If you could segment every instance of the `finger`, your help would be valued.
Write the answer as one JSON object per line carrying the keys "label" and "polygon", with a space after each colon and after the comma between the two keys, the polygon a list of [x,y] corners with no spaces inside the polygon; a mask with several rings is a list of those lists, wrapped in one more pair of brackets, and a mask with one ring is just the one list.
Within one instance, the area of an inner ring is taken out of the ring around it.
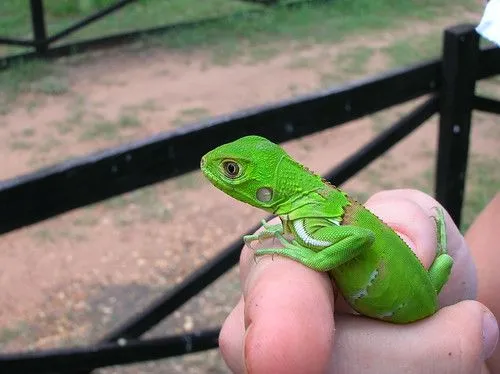
{"label": "finger", "polygon": [[366,202],[365,206],[398,233],[401,237],[415,253],[425,267],[428,268],[434,259],[436,251],[436,233],[434,220],[415,202],[405,197],[392,194],[375,194]]}
{"label": "finger", "polygon": [[[269,247],[280,247],[281,245],[279,242],[268,239],[268,240],[257,241],[253,242],[251,248],[249,245],[245,245],[242,250],[240,256],[239,266],[240,274],[240,281],[242,285],[245,284],[248,275],[254,268],[259,259],[254,256],[255,250],[266,246]],[[276,217],[267,222],[271,225],[279,223],[280,219]],[[264,230],[264,227],[261,226],[256,232],[256,234]]]}
{"label": "finger", "polygon": [[[495,315],[500,319],[500,300],[498,296],[498,291],[500,288],[500,278],[499,274],[500,262],[500,256],[498,256],[499,245],[496,236],[496,231],[500,225],[500,193],[498,193],[476,219],[469,229],[466,234],[466,239],[474,256],[477,265],[478,275],[478,300],[488,306]],[[488,362],[492,372],[496,373],[500,372],[500,346],[498,346],[494,356]]]}
{"label": "finger", "polygon": [[483,305],[474,301],[466,301],[444,308],[431,317],[422,321],[406,325],[397,325],[354,316],[337,316],[334,354],[329,372],[338,374],[351,373],[406,373],[410,374],[429,373],[480,373],[485,371],[484,361],[493,351],[498,339],[498,326],[491,312]]}
{"label": "finger", "polygon": [[243,348],[245,331],[244,320],[244,302],[243,298],[240,298],[239,302],[226,319],[222,327],[219,337],[219,349],[226,363],[233,373],[244,373]]}
{"label": "finger", "polygon": [[[278,256],[266,256],[255,258],[253,250],[244,246],[240,258],[240,274],[245,307],[242,318],[244,322],[243,344],[238,343],[240,338],[226,339],[226,331],[234,331],[238,328],[235,322],[239,317],[231,317],[226,323],[234,325],[225,327],[221,335],[224,346],[223,354],[234,368],[246,367],[247,371],[254,373],[281,373],[324,372],[331,353],[334,327],[333,310],[333,296],[332,283],[326,274],[313,271],[291,260]],[[272,240],[266,240],[255,245],[259,247],[280,246]],[[273,219],[270,224],[277,223],[277,219]]]}
{"label": "finger", "polygon": [[[427,215],[431,217],[435,216],[435,207],[442,207],[442,205],[430,196],[420,191],[412,189],[397,189],[395,190],[382,191],[372,196],[373,199],[385,199],[398,198],[410,200],[417,204],[425,211]],[[466,252],[462,246],[463,240],[459,230],[447,212],[445,210],[445,217],[447,229],[449,250],[450,255],[455,259],[463,256],[469,253],[468,248],[465,246]]]}
{"label": "finger", "polygon": [[[372,196],[366,204],[370,208],[392,227],[398,231],[403,230],[403,235],[410,233],[410,240],[414,242],[415,248],[410,244],[427,269],[434,257],[437,243],[436,238],[436,229],[433,217],[436,215],[435,208],[441,206],[438,202],[428,195],[420,191],[408,189],[400,189],[398,190],[382,191]],[[474,261],[464,239],[459,230],[445,210],[446,229],[448,244],[448,253],[454,258],[454,263],[450,277],[447,283],[439,294],[440,305],[451,305],[465,299],[476,299],[477,279]],[[404,200],[415,206],[401,204]],[[404,215],[400,212],[404,206]],[[414,210],[420,210],[419,214]]]}
{"label": "finger", "polygon": [[265,256],[258,259],[257,264],[252,260],[248,262],[247,276],[243,285],[243,292],[245,301],[244,320],[245,331],[243,349],[243,362],[238,367],[244,366],[250,373],[324,373],[331,356],[334,330],[332,284],[325,274],[313,271],[294,261],[278,256]]}

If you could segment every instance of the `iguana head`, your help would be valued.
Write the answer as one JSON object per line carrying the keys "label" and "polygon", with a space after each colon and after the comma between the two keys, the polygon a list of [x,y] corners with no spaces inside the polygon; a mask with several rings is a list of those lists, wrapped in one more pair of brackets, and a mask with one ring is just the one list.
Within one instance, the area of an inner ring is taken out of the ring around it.
{"label": "iguana head", "polygon": [[277,191],[277,182],[279,166],[283,159],[288,158],[288,156],[281,147],[260,136],[245,136],[233,142],[222,145],[204,155],[201,160],[201,170],[214,186],[233,197],[241,201],[266,210],[272,212],[286,196],[280,196],[280,191]]}

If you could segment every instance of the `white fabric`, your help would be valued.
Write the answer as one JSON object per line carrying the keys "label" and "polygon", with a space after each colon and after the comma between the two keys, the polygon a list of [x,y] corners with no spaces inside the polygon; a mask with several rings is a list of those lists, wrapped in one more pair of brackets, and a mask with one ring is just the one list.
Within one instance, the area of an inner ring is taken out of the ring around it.
{"label": "white fabric", "polygon": [[500,0],[490,0],[487,5],[480,23],[477,27],[476,30],[480,35],[494,43],[500,46]]}

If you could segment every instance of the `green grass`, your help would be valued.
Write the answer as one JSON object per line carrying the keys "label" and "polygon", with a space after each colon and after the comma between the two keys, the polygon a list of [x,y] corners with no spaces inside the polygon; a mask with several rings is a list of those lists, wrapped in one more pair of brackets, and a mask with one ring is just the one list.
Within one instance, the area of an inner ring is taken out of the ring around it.
{"label": "green grass", "polygon": [[[343,32],[350,32],[365,25],[380,27],[386,27],[388,22],[396,22],[395,15],[410,15],[417,18],[434,16],[436,12],[443,12],[447,8],[440,0],[407,1],[389,0],[337,0],[323,5],[317,4],[310,7],[313,11],[306,13],[301,17],[296,14],[290,17],[288,10],[280,9],[270,10],[265,16],[244,17],[240,20],[231,22],[223,21],[210,32],[221,32],[214,29],[231,29],[238,32],[238,37],[250,26],[249,32],[256,32],[258,25],[262,26],[262,31],[284,34],[306,34],[304,26],[315,21],[320,21],[314,26],[316,34],[321,27],[321,23],[332,23],[347,27],[336,29],[336,33]],[[163,25],[169,23],[213,17],[265,7],[255,4],[230,0],[212,0],[208,1],[190,0],[142,0],[125,7],[71,36],[72,40],[113,33]],[[50,0],[44,2],[49,32],[56,32],[96,10],[100,9],[115,2],[115,0]],[[0,5],[0,35],[28,37],[31,33],[29,7],[27,2],[16,0],[1,0]],[[472,0],[460,0],[453,3],[464,5],[466,10],[477,10],[477,2]],[[276,21],[292,21],[293,25],[288,22],[277,23]],[[325,35],[332,34],[326,30],[321,33]],[[198,39],[191,34],[190,40]],[[286,3],[295,1],[280,1]],[[363,22],[353,22],[357,19]],[[204,37],[198,32],[198,37]]]}
{"label": "green grass", "polygon": [[180,111],[175,119],[173,119],[171,123],[175,126],[182,126],[186,124],[198,121],[209,116],[210,114],[209,110],[205,108],[201,107],[193,107],[191,108],[187,108]]}
{"label": "green grass", "polygon": [[345,73],[352,75],[360,75],[366,71],[366,66],[375,51],[373,49],[365,46],[359,46],[359,47],[348,50],[338,55],[335,61],[335,65],[336,69],[339,69]]}
{"label": "green grass", "polygon": [[34,144],[30,142],[28,142],[24,140],[12,140],[9,144],[9,146],[10,150],[14,151],[19,150],[28,150],[33,148],[34,146]]}
{"label": "green grass", "polygon": [[141,122],[139,118],[135,115],[133,114],[129,114],[123,113],[125,114],[121,114],[118,120],[118,125],[122,128],[136,128],[141,126]]}
{"label": "green grass", "polygon": [[320,72],[319,75],[320,86],[325,87],[339,84],[348,79],[344,75],[339,72]]}
{"label": "green grass", "polygon": [[67,80],[64,78],[52,76],[47,76],[42,78],[38,81],[34,83],[32,87],[33,91],[49,95],[55,96],[64,94],[69,91],[69,86]]}
{"label": "green grass", "polygon": [[498,166],[500,162],[500,156],[495,158],[491,157],[472,155],[469,162],[466,181],[466,190],[463,211],[463,217],[461,229],[465,232],[475,218],[484,208],[500,189],[500,169]]}
{"label": "green grass", "polygon": [[[313,43],[329,43],[341,41],[346,37],[373,31],[402,28],[413,19],[430,21],[442,15],[457,14],[456,23],[463,21],[464,10],[477,10],[477,2],[473,0],[461,0],[446,4],[439,0],[407,1],[385,0],[338,0],[333,2],[310,4],[291,9],[280,7],[271,8],[260,14],[226,19],[208,25],[186,29],[179,29],[161,36],[141,38],[140,49],[148,45],[163,46],[170,49],[195,50],[202,48],[212,53],[215,61],[227,63],[235,56],[248,55],[251,62],[262,61],[273,56],[289,43],[309,45]],[[128,6],[76,33],[70,39],[89,38],[118,32],[170,23],[229,14],[234,12],[262,8],[258,5],[230,0],[213,0],[201,2],[197,0],[144,0]],[[0,72],[0,113],[8,112],[10,105],[21,92],[40,92],[52,95],[62,94],[69,91],[64,63],[49,64],[38,61],[19,64]],[[100,0],[56,1],[45,1],[47,12],[47,22],[50,31],[59,30],[92,11],[108,4],[110,0]],[[29,10],[27,3],[17,0],[1,0],[0,5],[0,35],[30,36]],[[409,59],[403,48],[412,49],[413,41],[409,39],[406,46],[396,46],[388,52],[404,62]]]}
{"label": "green grass", "polygon": [[[167,35],[163,43],[172,48],[180,48],[184,49],[209,45],[216,45],[223,48],[228,45],[240,44],[243,39],[251,45],[256,44],[260,45],[273,41],[299,41],[311,43],[340,41],[347,36],[354,34],[359,34],[369,30],[390,29],[401,25],[409,19],[417,19],[430,20],[450,10],[451,6],[443,6],[442,2],[436,0],[419,2],[413,1],[404,2],[392,0],[361,0],[355,1],[343,0],[321,4],[305,5],[298,9],[291,9],[277,8],[255,16],[249,16],[243,19],[231,19],[215,24],[208,28],[198,29],[183,30],[173,35]],[[460,4],[470,7],[474,1],[469,0],[454,2],[454,7]]]}
{"label": "green grass", "polygon": [[171,217],[171,211],[165,205],[160,198],[157,186],[148,186],[132,192],[115,197],[104,202],[103,206],[108,209],[116,211],[115,219],[115,223],[120,226],[131,224],[135,220],[167,222]]}
{"label": "green grass", "polygon": [[35,135],[36,131],[35,129],[31,128],[26,128],[22,130],[21,129],[20,135],[24,137],[31,137]]}
{"label": "green grass", "polygon": [[52,136],[48,135],[43,138],[43,141],[39,141],[37,145],[37,150],[42,153],[47,153],[63,144],[62,141]]}
{"label": "green grass", "polygon": [[119,133],[119,128],[116,123],[108,120],[99,120],[94,122],[85,124],[84,129],[79,138],[79,140],[84,141],[88,141],[96,139],[112,140],[117,138]]}
{"label": "green grass", "polygon": [[413,64],[439,56],[441,52],[442,37],[441,33],[433,32],[425,35],[410,37],[403,40],[399,40],[395,42],[390,46],[383,50],[387,54],[391,61],[391,66],[400,66]]}
{"label": "green grass", "polygon": [[70,132],[73,128],[77,127],[80,131],[79,140],[84,141],[90,141],[96,139],[112,140],[121,138],[123,130],[141,128],[142,123],[138,116],[133,111],[127,110],[124,110],[115,121],[103,118],[99,115],[91,115],[87,116],[95,118],[84,118],[85,114],[83,111],[79,121],[74,121],[68,120],[64,122],[60,122],[56,124],[60,133],[62,134]]}
{"label": "green grass", "polygon": [[315,61],[310,58],[302,56],[296,56],[285,66],[289,69],[306,69],[314,66],[314,62]]}
{"label": "green grass", "polygon": [[43,243],[54,242],[55,242],[55,236],[54,232],[48,229],[42,228],[44,229],[38,229],[35,231],[31,231],[31,235],[33,239]]}
{"label": "green grass", "polygon": [[[241,10],[256,8],[259,6],[230,0],[212,0],[208,1],[186,0],[142,0],[125,7],[84,29],[69,38],[78,39],[92,37],[98,35],[115,33],[121,31],[158,26],[168,23],[212,17]],[[97,10],[116,2],[116,0],[50,0],[44,2],[48,29],[50,33],[57,32]],[[0,34],[12,36],[30,36],[30,18],[28,2],[16,0],[1,0],[0,5]]]}
{"label": "green grass", "polygon": [[4,114],[8,112],[16,99],[20,94],[29,92],[36,91],[36,82],[38,82],[45,77],[54,74],[55,67],[47,63],[40,61],[31,61],[29,62],[22,62],[15,65],[8,69],[0,70],[0,108]]}
{"label": "green grass", "polygon": [[94,226],[98,224],[99,220],[96,214],[92,211],[91,212],[91,208],[85,208],[85,210],[80,212],[73,222],[74,225],[77,226],[86,227],[90,227]]}
{"label": "green grass", "polygon": [[148,99],[143,102],[138,104],[132,105],[130,105],[123,107],[123,111],[131,112],[146,111],[157,111],[162,109],[161,105],[156,102],[156,101],[152,99]]}
{"label": "green grass", "polygon": [[0,347],[6,346],[12,341],[24,336],[30,335],[30,330],[29,325],[25,322],[19,322],[12,327],[7,327],[0,329]]}

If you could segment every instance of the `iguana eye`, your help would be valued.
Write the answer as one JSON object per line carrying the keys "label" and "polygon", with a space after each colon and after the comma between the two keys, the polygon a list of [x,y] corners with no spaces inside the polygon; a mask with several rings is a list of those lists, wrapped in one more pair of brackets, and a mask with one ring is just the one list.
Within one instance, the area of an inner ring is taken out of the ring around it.
{"label": "iguana eye", "polygon": [[240,167],[236,162],[232,161],[226,161],[222,163],[224,164],[223,165],[224,172],[228,178],[235,178],[239,176],[240,172]]}

